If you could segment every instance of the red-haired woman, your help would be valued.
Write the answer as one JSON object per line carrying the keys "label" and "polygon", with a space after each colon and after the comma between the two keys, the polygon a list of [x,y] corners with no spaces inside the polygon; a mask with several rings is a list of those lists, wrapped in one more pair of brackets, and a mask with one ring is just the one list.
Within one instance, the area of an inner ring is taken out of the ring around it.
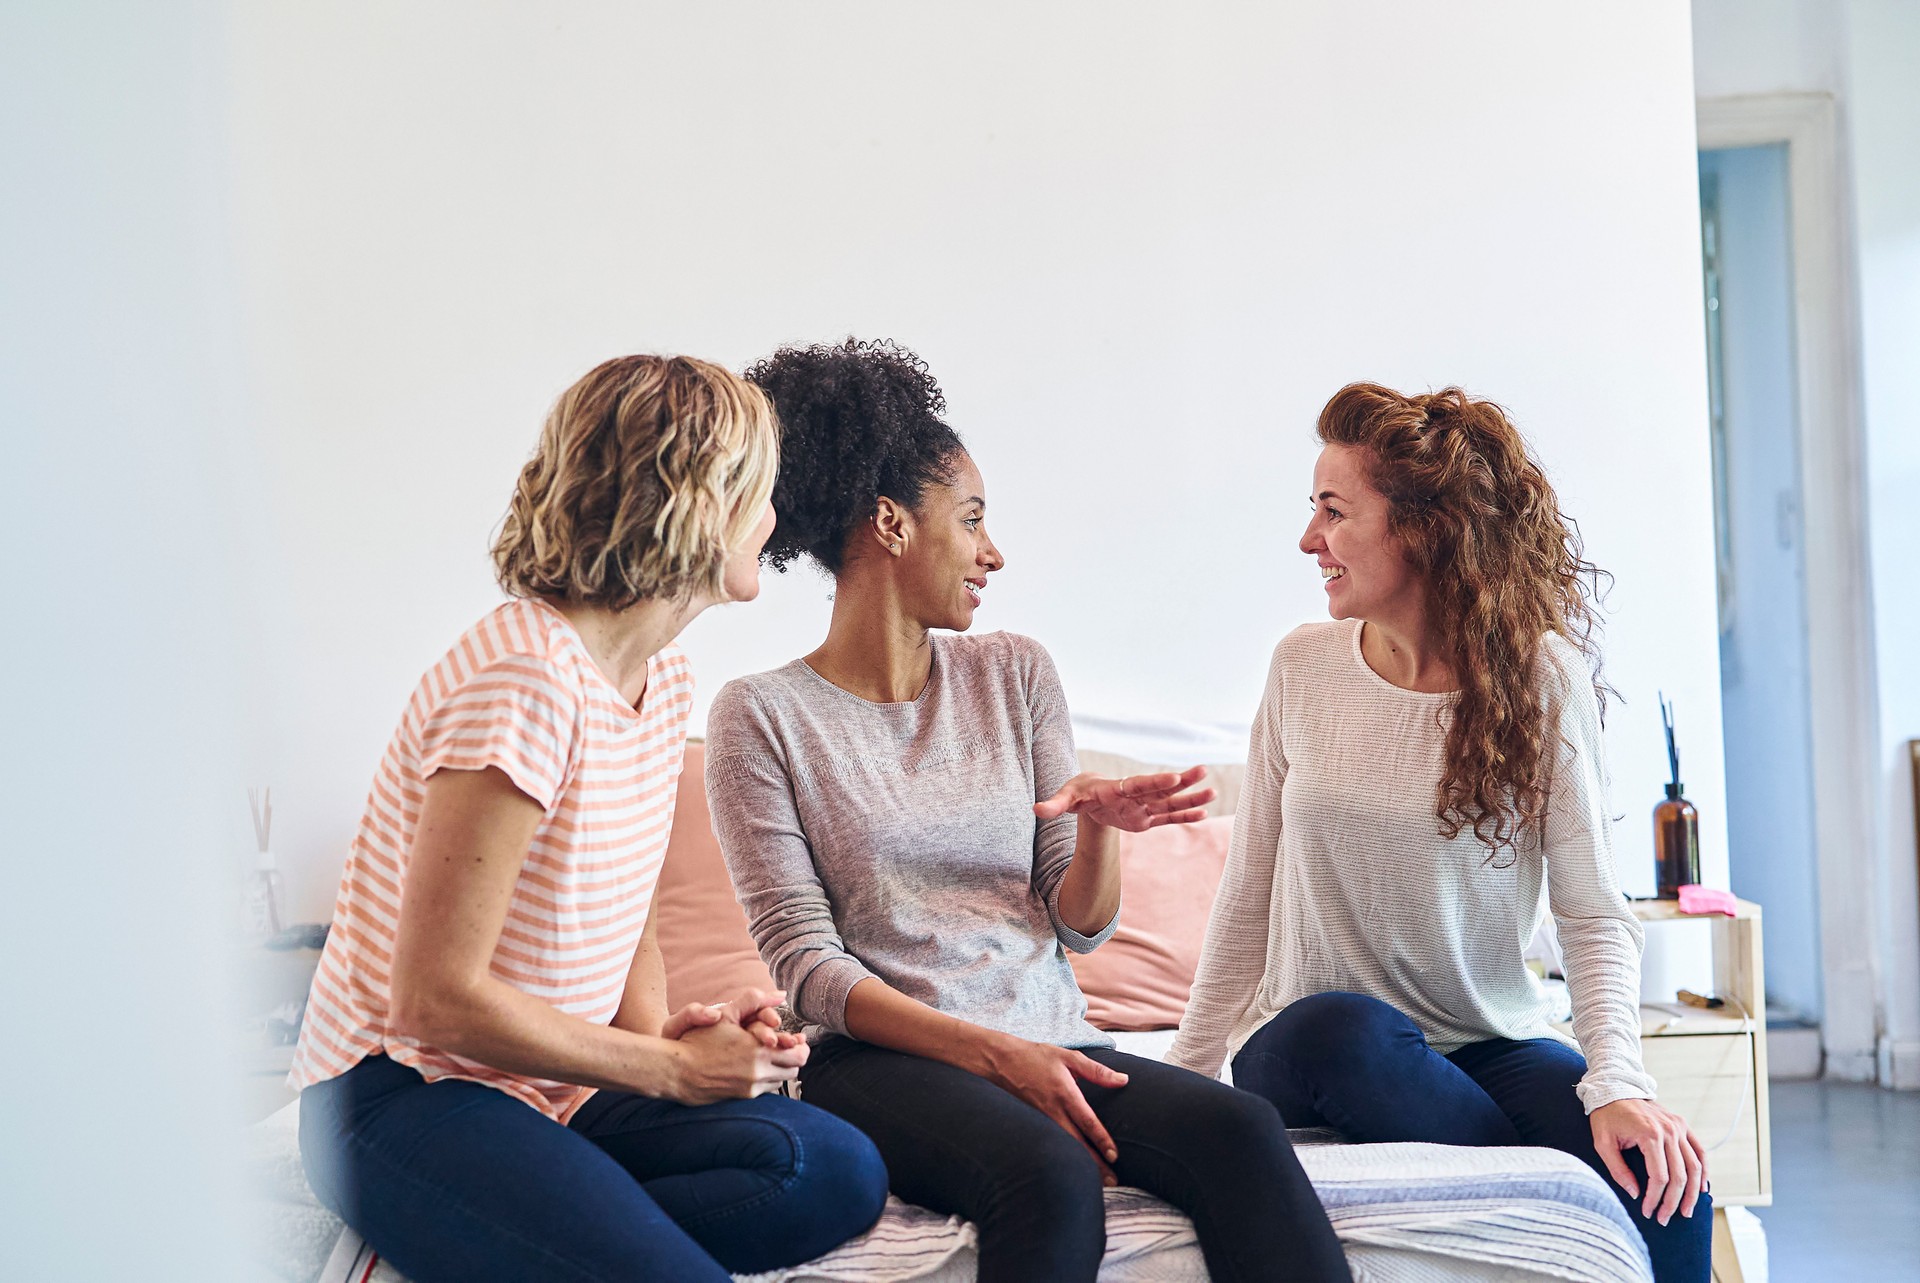
{"label": "red-haired woman", "polygon": [[[1644,1237],[1661,1283],[1708,1279],[1712,1222],[1701,1146],[1682,1120],[1657,1104],[1639,1053],[1638,978],[1642,933],[1617,887],[1604,789],[1592,567],[1541,469],[1500,407],[1452,388],[1419,397],[1358,383],[1338,392],[1320,414],[1311,519],[1299,547],[1320,564],[1334,622],[1302,625],[1277,645],[1251,737],[1246,785],[1196,984],[1170,1061],[1210,1074],[1232,1053],[1235,1084],[1272,1100],[1290,1126],[1331,1126],[1354,1140],[1545,1146],[1571,1153],[1612,1179]],[[1542,914],[1542,884],[1564,953],[1579,1051],[1552,1035],[1548,1002],[1521,955]]]}

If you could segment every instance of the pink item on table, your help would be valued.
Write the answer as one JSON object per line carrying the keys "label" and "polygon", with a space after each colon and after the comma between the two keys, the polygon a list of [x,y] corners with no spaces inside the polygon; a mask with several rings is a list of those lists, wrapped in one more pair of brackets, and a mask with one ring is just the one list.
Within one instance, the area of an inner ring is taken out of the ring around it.
{"label": "pink item on table", "polygon": [[1730,892],[1695,884],[1688,884],[1678,887],[1678,900],[1681,914],[1710,914],[1717,913],[1732,917],[1737,916],[1738,902]]}

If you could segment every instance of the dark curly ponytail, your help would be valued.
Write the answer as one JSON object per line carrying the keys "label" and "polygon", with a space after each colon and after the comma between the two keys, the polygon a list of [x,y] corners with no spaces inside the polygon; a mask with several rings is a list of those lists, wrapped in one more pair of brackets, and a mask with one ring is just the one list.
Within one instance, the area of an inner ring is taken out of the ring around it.
{"label": "dark curly ponytail", "polygon": [[839,344],[783,348],[744,371],[773,401],[781,426],[781,467],[772,498],[779,523],[762,556],[765,564],[780,570],[805,554],[830,573],[840,571],[849,532],[872,515],[882,495],[916,509],[929,485],[951,480],[953,460],[965,450],[959,436],[945,422],[946,402],[927,366],[915,353],[889,340],[861,341],[850,338]]}

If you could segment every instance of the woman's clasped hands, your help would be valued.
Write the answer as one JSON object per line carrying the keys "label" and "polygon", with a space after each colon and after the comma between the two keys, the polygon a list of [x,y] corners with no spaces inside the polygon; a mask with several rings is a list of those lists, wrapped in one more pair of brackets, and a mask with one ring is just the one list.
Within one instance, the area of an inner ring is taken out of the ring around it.
{"label": "woman's clasped hands", "polygon": [[748,988],[728,1002],[719,1004],[692,1003],[668,1016],[661,1029],[661,1037],[676,1043],[676,1100],[697,1106],[727,1099],[744,1099],[779,1090],[782,1084],[796,1078],[810,1051],[802,1037],[782,1031],[776,1008],[785,1001],[785,993]]}

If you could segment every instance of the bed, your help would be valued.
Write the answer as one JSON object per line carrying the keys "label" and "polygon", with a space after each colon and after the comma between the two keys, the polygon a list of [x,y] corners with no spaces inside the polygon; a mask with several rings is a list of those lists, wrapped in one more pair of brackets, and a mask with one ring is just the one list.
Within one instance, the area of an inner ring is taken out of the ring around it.
{"label": "bed", "polygon": [[[1345,1248],[1357,1283],[1527,1283],[1568,1279],[1581,1283],[1641,1283],[1650,1278],[1643,1245],[1614,1196],[1593,1173],[1566,1155],[1535,1148],[1465,1149],[1423,1144],[1346,1145],[1323,1133],[1294,1133],[1301,1158]],[[297,1158],[297,1101],[252,1128],[248,1185],[255,1197],[256,1254],[268,1277],[288,1283],[406,1283],[313,1197]],[[964,1222],[890,1199],[880,1222],[868,1233],[801,1267],[742,1278],[743,1283],[966,1283],[974,1276],[974,1230]],[[1204,1283],[1208,1277],[1191,1225],[1181,1213],[1139,1190],[1107,1191],[1108,1245],[1100,1276],[1103,1283]],[[1138,1054],[1154,1054],[1151,1039],[1121,1035],[1123,1047]]]}
{"label": "bed", "polygon": [[[1357,1283],[1518,1283],[1565,1279],[1581,1283],[1645,1283],[1650,1274],[1642,1239],[1603,1180],[1570,1156],[1539,1148],[1466,1149],[1424,1144],[1345,1144],[1328,1132],[1294,1132],[1295,1144],[1348,1255]],[[1191,976],[1240,784],[1231,735],[1149,727],[1080,726],[1080,742],[1111,744],[1119,752],[1082,752],[1085,768],[1119,775],[1150,768],[1144,762],[1212,760],[1221,795],[1207,824],[1156,829],[1125,866],[1121,930],[1100,951],[1074,960],[1094,1022],[1110,1029],[1124,1051],[1159,1059],[1168,1049]],[[753,949],[710,831],[697,742],[691,745],[657,906],[671,1007],[752,985],[772,987]],[[256,1192],[257,1255],[268,1276],[290,1283],[406,1283],[314,1198],[299,1167],[297,1101],[251,1129],[249,1186]],[[756,1283],[966,1283],[974,1277],[974,1228],[965,1222],[891,1199],[877,1226],[827,1255],[793,1269],[741,1278]],[[1203,1283],[1208,1277],[1191,1224],[1180,1212],[1137,1189],[1107,1190],[1108,1245],[1100,1276],[1104,1283]]]}

